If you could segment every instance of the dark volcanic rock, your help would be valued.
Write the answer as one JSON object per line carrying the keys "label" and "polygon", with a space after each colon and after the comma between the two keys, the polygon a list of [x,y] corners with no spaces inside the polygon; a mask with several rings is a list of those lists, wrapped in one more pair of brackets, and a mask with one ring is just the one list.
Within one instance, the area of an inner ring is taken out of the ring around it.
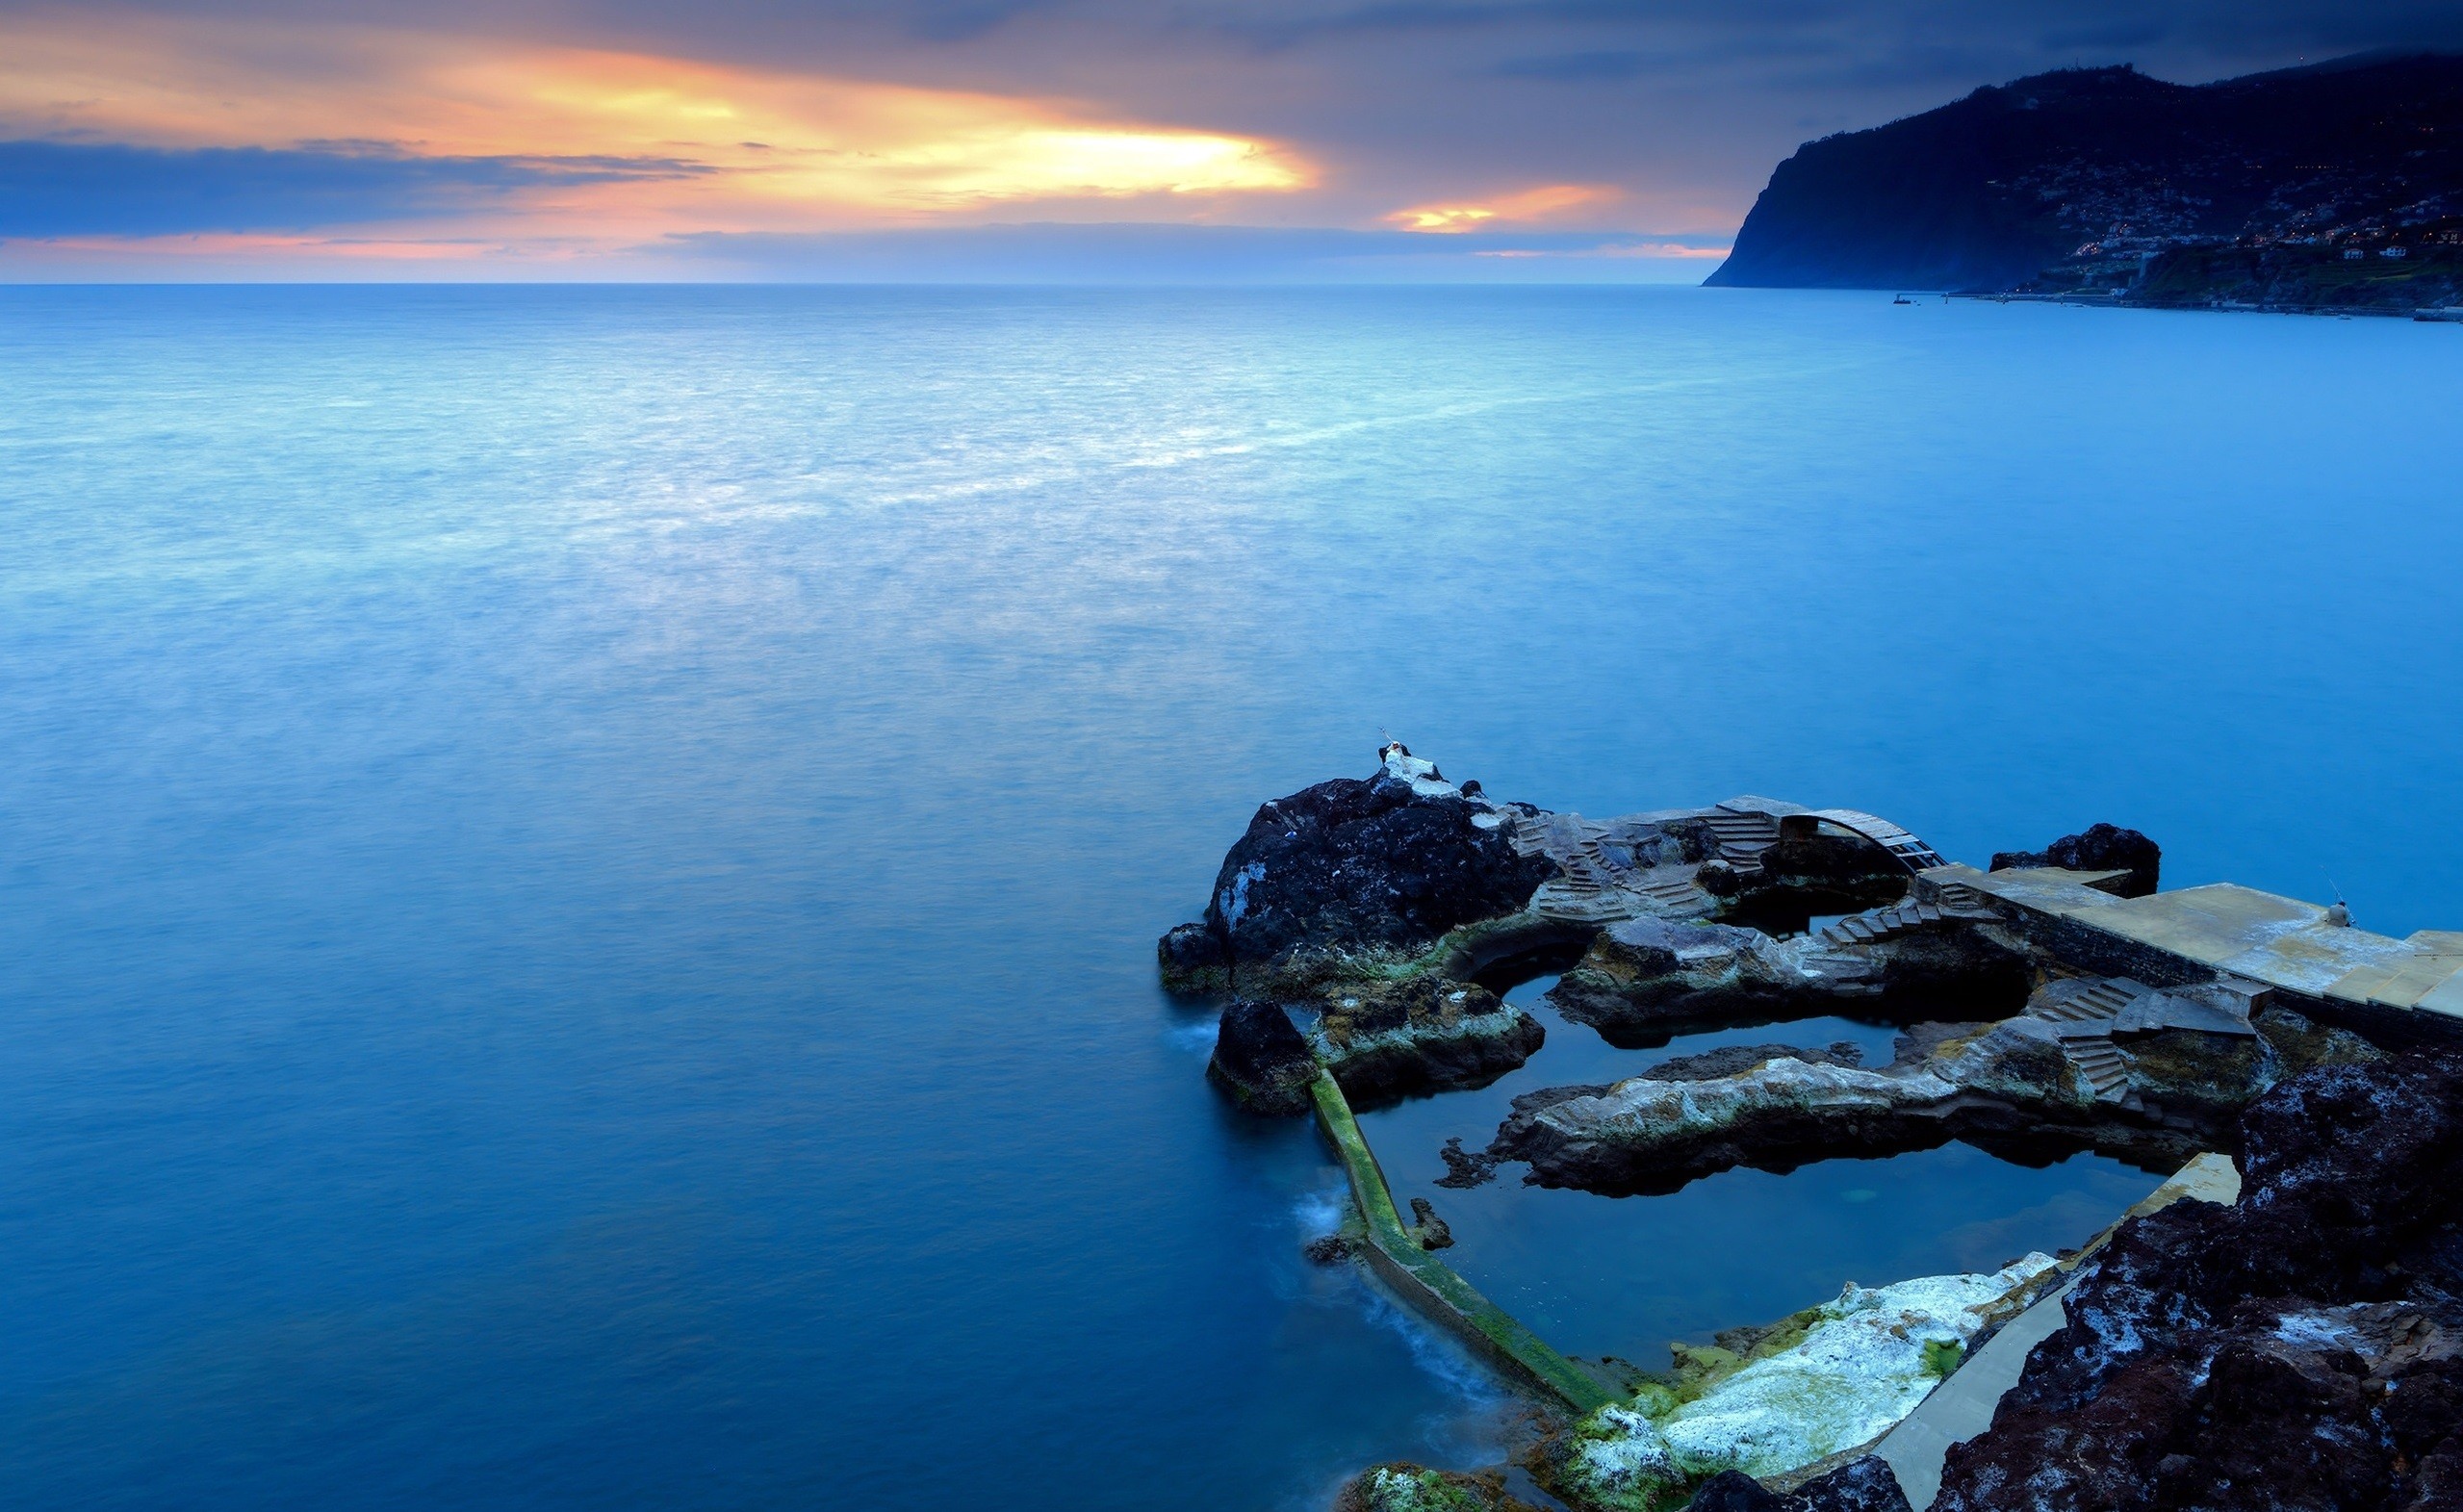
{"label": "dark volcanic rock", "polygon": [[1231,959],[1226,942],[1203,922],[1190,922],[1175,927],[1159,938],[1157,952],[1162,977],[1168,987],[1181,991],[1215,991],[1228,988]]}
{"label": "dark volcanic rock", "polygon": [[1990,1431],[1950,1450],[1937,1512],[1999,1512],[2014,1506],[2068,1512],[2133,1506],[2234,1509],[2422,1509],[2455,1505],[2463,1456],[2463,1060],[2419,1053],[2358,1065],[2327,1065],[2283,1084],[2249,1107],[2243,1120],[2245,1194],[2234,1208],[2184,1202],[2128,1223],[2090,1265],[2065,1305],[2069,1322],[2034,1350],[2020,1383],[2001,1401]]}
{"label": "dark volcanic rock", "polygon": [[1463,1149],[1459,1136],[1450,1138],[1439,1153],[1448,1169],[1447,1175],[1435,1179],[1434,1186],[1455,1190],[1469,1190],[1486,1184],[1493,1177],[1498,1159],[1484,1152],[1473,1153]]}
{"label": "dark volcanic rock", "polygon": [[[1244,988],[1252,968],[1275,969],[1317,952],[1424,950],[1456,926],[1518,912],[1554,867],[1543,859],[1516,855],[1495,811],[1438,782],[1417,783],[1389,767],[1368,780],[1337,779],[1263,806],[1221,864],[1202,928]],[[1182,961],[1213,961],[1193,943],[1173,944],[1192,925],[1167,935],[1161,952],[1167,981]]]}
{"label": "dark volcanic rock", "polygon": [[2132,874],[2115,891],[2122,897],[2142,897],[2157,891],[2162,853],[2156,843],[2139,832],[2099,822],[2082,833],[2061,837],[2040,852],[2000,852],[1992,856],[1989,870],[2046,866],[2084,871],[2127,870]]}
{"label": "dark volcanic rock", "polygon": [[1689,1504],[1689,1512],[1798,1512],[1803,1503],[1797,1499],[1770,1490],[1745,1473],[1730,1470],[1713,1476],[1699,1487]]}
{"label": "dark volcanic rock", "polygon": [[1910,1512],[1909,1503],[1893,1471],[1877,1456],[1867,1454],[1810,1480],[1792,1494],[1775,1491],[1738,1471],[1725,1472],[1705,1482],[1696,1492],[1689,1512]]}
{"label": "dark volcanic rock", "polygon": [[1260,1001],[1238,1001],[1227,1006],[1222,1012],[1217,1043],[1208,1066],[1208,1076],[1252,1112],[1276,1115],[1305,1113],[1310,1107],[1309,1086],[1319,1066],[1308,1043],[1280,1005]]}

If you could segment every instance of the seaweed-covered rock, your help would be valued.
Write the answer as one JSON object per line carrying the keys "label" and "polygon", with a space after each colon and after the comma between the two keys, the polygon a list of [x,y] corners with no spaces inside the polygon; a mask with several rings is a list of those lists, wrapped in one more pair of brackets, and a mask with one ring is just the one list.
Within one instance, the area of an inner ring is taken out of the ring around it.
{"label": "seaweed-covered rock", "polygon": [[2083,833],[2060,837],[2040,852],[2003,852],[1992,855],[1989,870],[2036,867],[2054,867],[2083,871],[2126,870],[2131,874],[2114,890],[2121,897],[2146,896],[2159,889],[2161,848],[2142,833],[2099,822]]}
{"label": "seaweed-covered rock", "polygon": [[1679,1505],[1693,1486],[1737,1506],[1789,1506],[1785,1499],[1764,1500],[1724,1475],[1781,1476],[1868,1446],[1903,1419],[1957,1363],[1969,1341],[2016,1311],[2019,1298],[2055,1262],[2036,1253],[1993,1273],[1921,1278],[1872,1290],[1849,1284],[1838,1298],[1762,1331],[1744,1353],[1679,1346],[1679,1371],[1664,1381],[1645,1384],[1630,1402],[1604,1408],[1579,1423],[1547,1460],[1552,1487],[1576,1504],[1610,1512],[1657,1512]]}
{"label": "seaweed-covered rock", "polygon": [[2000,1403],[1990,1431],[1949,1450],[1937,1512],[1998,1512],[2014,1504],[2063,1512],[2129,1506],[2411,1510],[2453,1505],[2463,1455],[2463,1059],[2421,1053],[2316,1069],[2280,1085],[2251,1105],[2243,1118],[2243,1198],[2232,1208],[2186,1202],[2128,1222],[2087,1267],[2065,1303],[2067,1324],[2035,1348],[2021,1380]]}
{"label": "seaweed-covered rock", "polygon": [[1372,1467],[1347,1484],[1335,1501],[1336,1512],[1537,1512],[1533,1507],[1506,1493],[1501,1472],[1466,1473],[1432,1470],[1400,1461]]}
{"label": "seaweed-covered rock", "polygon": [[1225,941],[1204,923],[1193,922],[1176,926],[1158,939],[1158,962],[1163,981],[1173,990],[1192,992],[1220,991],[1229,989],[1231,958]]}
{"label": "seaweed-covered rock", "polygon": [[1457,926],[1518,912],[1554,868],[1543,858],[1520,856],[1506,839],[1507,811],[1445,781],[1432,766],[1398,745],[1387,748],[1381,769],[1368,780],[1335,779],[1263,806],[1223,861],[1200,929],[1219,948],[1204,952],[1184,925],[1166,936],[1158,952],[1169,986],[1199,986],[1217,960],[1244,991],[1306,975],[1315,959],[1358,954],[1404,956],[1423,951]]}
{"label": "seaweed-covered rock", "polygon": [[1208,1076],[1251,1112],[1273,1115],[1304,1114],[1311,1105],[1309,1088],[1320,1066],[1314,1053],[1283,1007],[1270,1001],[1242,1000],[1223,1009],[1215,1048],[1208,1065]]}
{"label": "seaweed-covered rock", "polygon": [[1341,995],[1321,1015],[1309,1038],[1319,1056],[1355,1105],[1372,1105],[1432,1089],[1483,1086],[1524,1064],[1544,1043],[1545,1029],[1534,1017],[1482,987],[1424,974],[1395,982],[1362,982]]}

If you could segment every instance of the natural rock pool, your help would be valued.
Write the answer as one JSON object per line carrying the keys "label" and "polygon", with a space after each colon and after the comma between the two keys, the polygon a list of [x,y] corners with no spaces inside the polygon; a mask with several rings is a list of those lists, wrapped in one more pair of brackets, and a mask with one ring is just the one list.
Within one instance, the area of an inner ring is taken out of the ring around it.
{"label": "natural rock pool", "polygon": [[1541,1019],[1549,1038],[1529,1063],[1486,1088],[1437,1093],[1357,1115],[1399,1202],[1428,1199],[1456,1241],[1444,1256],[1464,1277],[1559,1348],[1580,1356],[1615,1355],[1650,1370],[1665,1370],[1671,1341],[1706,1342],[1718,1329],[1759,1325],[1835,1296],[1846,1282],[1874,1286],[1919,1276],[1991,1270],[2031,1251],[2055,1252],[2083,1243],[2155,1188],[2163,1177],[2089,1151],[2031,1168],[1960,1142],[1886,1158],[1823,1160],[1782,1174],[1738,1167],[1698,1180],[1670,1195],[1613,1197],[1523,1184],[1524,1166],[1505,1163],[1490,1182],[1465,1191],[1437,1186],[1449,1168],[1438,1153],[1450,1137],[1475,1150],[1486,1143],[1517,1094],[1555,1085],[1614,1082],[1673,1059],[1729,1045],[1857,1043],[1871,1065],[1888,1062],[1897,1029],[1831,1017],[1677,1037],[1660,1049],[1619,1050],[1556,1012],[1542,996],[1553,981],[1543,977],[1504,994]]}

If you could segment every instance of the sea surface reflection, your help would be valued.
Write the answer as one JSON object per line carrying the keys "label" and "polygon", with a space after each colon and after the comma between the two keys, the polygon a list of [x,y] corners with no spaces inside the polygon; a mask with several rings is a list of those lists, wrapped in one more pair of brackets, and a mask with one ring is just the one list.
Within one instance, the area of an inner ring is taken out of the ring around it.
{"label": "sea surface reflection", "polygon": [[[2111,818],[2158,836],[2169,877],[2315,894],[2330,870],[2363,923],[2394,933],[2463,923],[2453,669],[2461,328],[1704,291],[1051,291],[15,288],[0,294],[0,1501],[30,1508],[706,1506],[1301,1508],[1377,1458],[1480,1459],[1505,1408],[1446,1345],[1299,1253],[1335,1176],[1307,1123],[1244,1118],[1201,1080],[1208,1010],[1158,991],[1151,942],[1199,908],[1221,854],[1262,799],[1371,766],[1383,730],[1498,793],[1601,815],[1757,792],[1883,812],[1967,859]],[[1629,1350],[1904,1271],[2000,1259],[2119,1202],[2129,1184],[2092,1166],[2018,1176],[1957,1148],[1916,1162],[1718,1177],[1667,1200],[1447,1192],[1469,1268],[1575,1348]],[[1433,1159],[1436,1129],[1377,1136],[1394,1161]]]}

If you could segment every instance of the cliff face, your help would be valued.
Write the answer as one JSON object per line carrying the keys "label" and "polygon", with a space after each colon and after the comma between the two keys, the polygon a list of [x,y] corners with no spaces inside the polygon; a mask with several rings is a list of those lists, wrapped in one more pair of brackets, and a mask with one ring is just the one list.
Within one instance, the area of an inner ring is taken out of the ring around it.
{"label": "cliff face", "polygon": [[2122,66],[2029,77],[1886,126],[1809,142],[1778,167],[1710,285],[1933,289],[1976,293],[2083,294],[2158,303],[2441,305],[2463,292],[2463,56],[2366,59],[2193,87],[2164,83]]}

